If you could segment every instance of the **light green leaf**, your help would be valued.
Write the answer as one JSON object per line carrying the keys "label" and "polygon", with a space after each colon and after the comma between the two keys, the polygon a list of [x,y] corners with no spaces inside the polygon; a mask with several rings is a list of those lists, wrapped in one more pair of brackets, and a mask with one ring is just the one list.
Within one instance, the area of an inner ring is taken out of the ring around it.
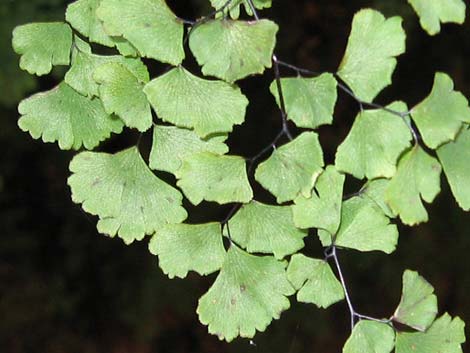
{"label": "light green leaf", "polygon": [[411,110],[411,114],[422,136],[423,140],[428,147],[434,149],[444,143],[455,139],[462,126],[462,122],[470,123],[470,110],[467,99],[459,92],[453,90],[454,86],[452,79],[446,74],[437,72],[435,76],[433,88],[429,96],[423,101]]}
{"label": "light green leaf", "polygon": [[108,138],[112,132],[121,133],[123,125],[121,120],[106,113],[98,99],[90,99],[81,95],[64,83],[51,90],[36,94],[22,101],[17,109],[22,116],[17,123],[23,131],[29,132],[34,139],[42,138],[43,142],[53,142],[57,141],[61,149],[80,149],[82,145],[87,149],[93,149],[102,141]]}
{"label": "light green leaf", "polygon": [[403,286],[401,300],[393,316],[393,320],[409,326],[420,331],[425,331],[433,322],[437,314],[437,297],[433,294],[434,288],[424,278],[414,271],[406,270],[403,275]]}
{"label": "light green leaf", "polygon": [[302,254],[294,254],[291,259],[287,271],[287,278],[298,291],[296,299],[300,302],[316,304],[320,308],[326,308],[335,303],[344,299],[344,292],[341,284],[335,276],[329,265],[326,261],[307,257]]}
{"label": "light green leaf", "polygon": [[[293,121],[299,127],[315,129],[319,126],[332,123],[334,108],[337,97],[337,93],[336,89],[337,83],[333,75],[326,73],[314,78],[304,78],[300,77],[292,78],[285,78],[281,79],[281,83],[288,119]],[[280,106],[279,97],[276,81],[273,81],[270,87],[270,91],[274,96],[278,105]]]}
{"label": "light green leaf", "polygon": [[104,56],[93,54],[89,44],[75,37],[74,41],[74,45],[72,53],[72,63],[71,67],[65,76],[65,82],[77,91],[82,94],[90,97],[99,95],[98,89],[98,85],[93,79],[93,74],[96,68],[107,63],[119,63],[123,65],[135,76],[142,82],[147,82],[149,79],[149,74],[147,69],[140,59],[128,58],[119,55],[109,56]]}
{"label": "light green leaf", "polygon": [[305,197],[310,197],[317,178],[321,172],[324,164],[323,159],[323,153],[316,133],[312,132],[304,132],[292,141],[276,149],[269,158],[258,166],[255,175],[256,180],[276,197],[278,203],[281,203],[292,200],[301,194]]}
{"label": "light green leaf", "polygon": [[373,201],[376,205],[380,207],[380,208],[387,217],[391,218],[395,218],[397,215],[392,211],[388,205],[385,200],[385,193],[388,187],[390,180],[388,179],[379,178],[379,179],[370,180],[361,191],[361,195],[368,198]]}
{"label": "light green leaf", "polygon": [[89,39],[89,41],[110,47],[116,47],[121,54],[125,56],[137,56],[136,50],[128,41],[121,37],[111,37],[104,31],[103,24],[97,17],[96,12],[102,0],[78,0],[68,5],[66,12],[66,19],[74,29]]}
{"label": "light green leaf", "polygon": [[176,65],[180,64],[185,56],[183,45],[183,35],[184,29],[183,22],[176,17],[168,7],[164,0],[101,0],[101,4],[96,11],[96,14],[103,23],[106,33],[112,36],[121,36],[128,40],[139,52],[141,56],[155,59],[159,61]]}
{"label": "light green leaf", "polygon": [[416,12],[420,18],[420,23],[423,28],[428,34],[433,35],[439,33],[441,28],[440,23],[447,23],[451,22],[461,24],[463,24],[465,20],[465,11],[466,7],[464,2],[461,0],[408,0],[408,1]]}
{"label": "light green leaf", "polygon": [[347,48],[339,68],[338,74],[350,87],[357,97],[365,101],[372,101],[378,94],[381,90],[391,84],[391,78],[397,62],[395,57],[405,52],[405,43],[406,35],[401,25],[402,19],[397,16],[387,19],[379,12],[371,9],[363,9],[354,16],[351,33],[349,37]]}
{"label": "light green leaf", "polygon": [[394,349],[395,333],[392,327],[384,323],[377,322],[366,320],[362,320],[356,324],[350,336],[343,347],[343,353],[389,353]]}
{"label": "light green leaf", "polygon": [[421,200],[431,203],[440,191],[440,181],[441,167],[437,160],[429,155],[420,147],[417,145],[402,156],[397,167],[397,172],[390,182],[385,193],[385,198],[386,202],[394,213],[399,215],[403,223],[410,225],[414,225],[428,220],[428,215]]}
{"label": "light green leaf", "polygon": [[[336,155],[335,163],[338,170],[351,174],[359,179],[367,178],[372,179],[380,177],[391,178],[396,172],[396,166],[399,158],[403,151],[411,146],[412,136],[406,123],[398,116],[392,114],[381,109],[375,110],[365,110],[359,113],[347,137],[338,148]],[[405,104],[401,102],[396,102],[386,107],[393,110],[404,112],[408,110]]]}
{"label": "light green leaf", "polygon": [[201,139],[194,131],[171,126],[154,125],[152,148],[150,154],[150,168],[169,172],[173,174],[181,167],[183,161],[192,154],[200,152],[211,152],[215,154],[225,154],[229,151],[228,147],[224,142],[228,136],[224,135],[218,135],[205,139]]}
{"label": "light green leaf", "polygon": [[161,227],[152,238],[149,244],[149,249],[152,254],[158,255],[159,261],[159,265],[165,274],[172,278],[176,277],[185,278],[189,271],[194,271],[202,275],[207,275],[220,269],[224,261],[226,253],[222,241],[221,227],[220,223],[209,223],[205,224],[171,224]]}
{"label": "light green leaf", "polygon": [[115,154],[91,152],[83,152],[74,157],[70,165],[70,170],[73,174],[69,177],[68,182],[72,192],[72,200],[76,203],[82,203],[83,209],[87,212],[100,217],[97,226],[99,232],[113,237],[117,234],[127,244],[143,239],[145,235],[152,234],[159,230],[168,223],[181,223],[187,216],[185,209],[181,206],[182,196],[180,192],[155,176],[147,166],[136,147],[133,147]]}
{"label": "light green leaf", "polygon": [[231,341],[238,336],[252,338],[257,331],[264,331],[273,319],[278,319],[283,311],[291,307],[287,297],[293,294],[294,290],[287,279],[285,270],[286,264],[268,256],[262,257],[251,255],[232,245],[227,254],[224,263],[218,276],[211,288],[200,298],[197,312],[202,323],[209,326],[209,332],[216,335],[222,340]]}
{"label": "light green leaf", "polygon": [[299,196],[294,200],[295,204],[293,207],[293,219],[296,226],[300,228],[321,228],[326,230],[332,234],[335,234],[339,227],[341,216],[341,209],[343,193],[343,187],[345,176],[337,172],[334,166],[328,166],[325,170],[319,177],[315,185],[316,192],[312,192],[311,197],[307,198],[303,196]]}
{"label": "light green leaf", "polygon": [[152,116],[150,106],[143,91],[144,82],[141,81],[135,76],[123,65],[119,63],[112,63],[112,62],[100,66],[94,71],[93,76],[94,80],[99,84],[99,93],[105,109],[109,114],[116,114],[124,121],[125,125],[143,132],[149,129],[152,125]]}
{"label": "light green leaf", "polygon": [[[243,5],[246,11],[250,16],[253,15],[251,8],[247,0],[233,0],[226,8],[224,11],[225,12],[229,11],[231,18],[236,19],[239,17],[240,11],[240,6]],[[270,8],[272,4],[272,0],[252,0],[253,6],[254,4],[255,9],[259,9]],[[227,2],[227,0],[210,0],[213,7],[217,10],[222,9]]]}
{"label": "light green leaf", "polygon": [[273,253],[277,259],[281,259],[288,255],[296,252],[304,247],[303,237],[307,236],[307,232],[296,228],[292,219],[292,211],[290,206],[274,206],[261,203],[256,200],[242,206],[240,210],[230,219],[229,226],[231,239],[251,253],[255,252],[264,253]]}
{"label": "light green leaf", "polygon": [[464,128],[460,133],[455,141],[443,145],[437,149],[437,154],[451,188],[452,192],[460,207],[466,211],[470,211],[470,182],[469,178],[470,174],[470,166],[468,153],[470,150],[470,131],[468,128]]}
{"label": "light green leaf", "polygon": [[[389,218],[385,216],[381,209],[377,205],[367,198],[357,197],[353,197],[343,203],[342,210],[340,227],[335,237],[335,244],[340,247],[350,248],[365,252],[377,250],[382,251],[388,254],[395,250],[398,239],[398,231],[396,225],[390,223]],[[319,230],[318,234],[324,247],[330,246],[332,242],[331,234],[323,230]]]}
{"label": "light green leaf", "polygon": [[50,23],[32,23],[19,26],[14,29],[12,42],[13,48],[16,53],[21,55],[20,62],[20,68],[30,73],[40,76],[50,73],[53,65],[68,65],[70,62],[70,52],[72,44],[72,31],[68,24],[60,22],[52,22]]}
{"label": "light green leaf", "polygon": [[229,82],[233,82],[250,75],[264,72],[265,68],[270,68],[272,64],[271,59],[276,40],[276,34],[278,30],[278,25],[269,20],[249,21],[251,22],[224,20],[209,21],[194,28],[189,39],[189,46],[197,61],[202,67],[203,74],[207,76],[214,76]]}
{"label": "light green leaf", "polygon": [[100,4],[101,0],[77,0],[67,6],[66,13],[66,20],[70,23],[73,28],[93,42],[110,47],[114,47],[115,43],[111,37],[104,31],[102,23],[96,15],[96,11]]}
{"label": "light green leaf", "polygon": [[232,131],[233,125],[243,123],[248,100],[241,92],[239,88],[222,81],[214,81],[202,79],[193,75],[182,67],[178,67],[148,83],[144,89],[149,101],[159,117],[163,120],[181,127],[193,128],[198,135],[202,137],[215,133]]}
{"label": "light green leaf", "polygon": [[177,183],[191,203],[197,205],[203,200],[210,201],[214,201],[220,204],[233,203],[231,202],[248,203],[253,197],[253,193],[247,177],[245,160],[241,157],[237,156],[218,155],[210,152],[201,152],[190,156],[184,160],[180,169],[176,171],[176,177],[180,179]]}
{"label": "light green leaf", "polygon": [[436,320],[426,332],[417,332],[413,333],[405,332],[400,332],[397,334],[396,345],[396,353],[462,353],[461,344],[465,342],[465,323],[458,317],[453,319],[446,313]]}

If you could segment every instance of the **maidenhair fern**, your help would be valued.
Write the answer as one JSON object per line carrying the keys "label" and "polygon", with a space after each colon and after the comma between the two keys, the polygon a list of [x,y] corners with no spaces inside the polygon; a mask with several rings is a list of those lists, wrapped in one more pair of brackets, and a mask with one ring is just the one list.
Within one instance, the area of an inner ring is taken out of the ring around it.
{"label": "maidenhair fern", "polygon": [[[389,353],[458,353],[465,339],[463,321],[445,313],[437,319],[438,309],[433,287],[415,271],[404,271],[402,297],[390,318],[374,318],[355,311],[337,254],[341,250],[394,252],[398,243],[397,219],[410,226],[429,220],[425,204],[431,203],[440,191],[441,171],[445,173],[459,206],[470,210],[470,110],[467,99],[456,90],[448,74],[437,72],[430,95],[410,109],[399,100],[382,107],[372,101],[391,81],[399,56],[405,52],[405,34],[400,16],[386,18],[376,10],[364,9],[356,13],[343,59],[335,73],[316,73],[279,60],[274,53],[279,26],[269,19],[261,19],[259,11],[271,6],[271,0],[210,0],[214,12],[196,21],[179,19],[163,0],[78,0],[67,6],[66,22],[24,24],[13,32],[13,47],[20,56],[20,68],[38,76],[50,73],[54,65],[71,65],[62,83],[49,91],[36,94],[19,103],[19,128],[46,142],[56,142],[61,149],[90,150],[79,152],[70,163],[71,175],[68,180],[74,202],[82,204],[84,210],[98,217],[98,232],[118,237],[128,244],[150,236],[149,251],[158,257],[161,268],[168,276],[184,278],[191,270],[202,275],[218,273],[212,287],[200,298],[197,313],[210,332],[229,342],[239,336],[251,338],[287,310],[294,294],[298,301],[324,308],[346,299],[352,331],[342,352]],[[279,108],[282,128],[273,141],[250,159],[230,154],[226,141],[234,126],[243,124],[249,100],[236,84],[239,80],[272,69],[275,78],[269,89]],[[326,166],[316,127],[332,123],[338,89],[358,101],[360,110],[347,136],[337,149],[335,164]],[[463,22],[466,8],[462,0],[409,0],[429,35],[438,33],[442,22]],[[91,151],[103,141],[120,132],[127,127],[154,136],[148,163],[142,156],[137,145],[113,154]],[[184,197],[195,206],[204,201],[233,205],[225,219],[202,224],[184,223],[188,215],[183,205]],[[315,229],[325,252],[317,259],[303,255],[304,239]],[[255,199],[251,183],[254,179],[273,195],[278,204],[265,204]],[[142,57],[169,64],[164,74],[151,78]],[[351,196],[343,194],[346,177],[364,180],[364,186]],[[202,78],[181,65],[189,50],[201,67]],[[95,55],[89,42],[116,49],[113,55]],[[177,177],[174,185],[162,180],[153,171],[166,171]],[[297,75],[281,77],[280,66]],[[302,132],[293,134],[292,123]],[[246,14],[250,21],[238,19]]]}

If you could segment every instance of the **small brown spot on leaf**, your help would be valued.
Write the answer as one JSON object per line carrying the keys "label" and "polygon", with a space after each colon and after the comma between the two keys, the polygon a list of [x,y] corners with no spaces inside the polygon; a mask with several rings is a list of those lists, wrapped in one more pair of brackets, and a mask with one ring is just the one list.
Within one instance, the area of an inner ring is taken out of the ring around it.
{"label": "small brown spot on leaf", "polygon": [[243,283],[241,286],[240,284],[240,290],[242,293],[246,291],[246,287]]}
{"label": "small brown spot on leaf", "polygon": [[101,179],[97,178],[93,181],[93,182],[91,186],[94,187],[100,183],[101,183]]}
{"label": "small brown spot on leaf", "polygon": [[230,300],[231,305],[235,305],[236,303],[236,298],[232,297],[231,302]]}

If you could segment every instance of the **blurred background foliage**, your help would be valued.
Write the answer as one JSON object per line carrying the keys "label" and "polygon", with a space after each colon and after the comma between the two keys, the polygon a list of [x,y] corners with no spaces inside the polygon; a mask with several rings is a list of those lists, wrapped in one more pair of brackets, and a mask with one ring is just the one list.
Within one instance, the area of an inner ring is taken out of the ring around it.
{"label": "blurred background foliage", "polygon": [[[253,345],[243,339],[229,345],[210,335],[198,321],[195,311],[198,297],[206,291],[214,277],[202,278],[192,275],[184,280],[169,280],[159,271],[157,259],[148,253],[145,241],[127,247],[120,241],[97,234],[94,219],[72,203],[67,185],[68,163],[74,153],[61,151],[54,145],[33,140],[18,129],[16,106],[19,100],[37,91],[50,89],[60,80],[63,70],[57,69],[51,76],[35,78],[18,69],[18,57],[11,51],[11,31],[16,25],[34,21],[63,20],[67,0],[1,0],[0,7],[0,167],[0,353],[39,353],[141,353],[254,352],[278,353],[339,352],[348,334],[349,317],[345,303],[340,303],[325,311],[291,300],[292,308],[270,326],[267,331],[256,336]],[[354,12],[363,7],[375,7],[388,15],[402,15],[408,36],[406,54],[401,56],[392,87],[386,89],[377,100],[383,104],[399,98],[412,106],[429,93],[435,70],[445,71],[453,77],[458,89],[470,98],[470,27],[468,19],[464,26],[446,25],[440,35],[430,38],[420,28],[416,17],[404,0],[296,0],[286,1],[274,0],[273,8],[262,13],[280,24],[277,54],[283,60],[317,71],[334,71],[342,57]],[[355,304],[360,312],[380,317],[389,317],[399,300],[402,273],[405,268],[417,269],[435,286],[441,312],[448,311],[470,323],[470,260],[470,216],[459,210],[443,179],[441,194],[430,208],[430,222],[414,228],[401,227],[401,237],[398,250],[390,256],[374,253],[341,252],[340,256]],[[230,140],[231,152],[251,157],[272,139],[279,127],[279,114],[267,89],[273,74],[268,71],[262,76],[247,79],[240,84],[250,100],[246,123],[236,129]],[[328,163],[333,161],[335,148],[345,136],[358,110],[357,103],[342,95],[336,105],[335,125],[319,129]],[[211,11],[206,0],[180,1],[170,0],[169,4],[180,17],[195,19]],[[209,203],[191,210],[193,220],[223,219],[225,210]],[[134,144],[138,136],[130,131],[102,145],[100,150],[113,151]],[[307,241],[306,253],[318,257],[323,255],[317,240],[313,234]],[[149,63],[153,76],[163,69],[154,63]],[[188,58],[184,64],[197,72],[194,60]],[[270,199],[258,188],[258,197]]]}

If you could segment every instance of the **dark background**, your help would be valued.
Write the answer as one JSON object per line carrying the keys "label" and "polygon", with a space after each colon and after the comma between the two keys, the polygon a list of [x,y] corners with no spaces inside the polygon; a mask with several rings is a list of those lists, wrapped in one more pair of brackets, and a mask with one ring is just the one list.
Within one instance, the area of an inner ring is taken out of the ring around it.
{"label": "dark background", "polygon": [[[349,316],[345,303],[339,303],[327,310],[320,310],[312,305],[299,304],[291,298],[292,307],[254,339],[256,346],[243,339],[227,344],[208,334],[205,327],[199,323],[195,311],[198,299],[209,287],[214,277],[202,278],[191,274],[184,280],[169,280],[159,271],[157,259],[148,252],[145,241],[125,246],[122,241],[97,234],[95,227],[96,219],[84,213],[79,206],[72,203],[67,185],[68,164],[74,153],[59,150],[56,144],[46,144],[32,139],[18,128],[16,106],[19,100],[37,91],[51,89],[64,73],[59,67],[49,77],[35,78],[18,69],[18,58],[11,50],[11,32],[14,26],[33,21],[62,20],[67,0],[1,0],[0,9],[0,352],[9,353],[37,352],[44,353],[104,353],[191,352],[220,353],[224,352],[275,353],[340,352],[349,330]],[[435,70],[445,71],[453,77],[457,89],[470,97],[470,31],[469,20],[464,26],[446,25],[440,35],[430,38],[419,27],[417,18],[404,0],[347,1],[331,0],[306,0],[288,1],[274,0],[274,7],[261,13],[280,24],[277,53],[281,59],[317,71],[334,71],[342,57],[354,12],[367,5],[382,10],[387,16],[402,15],[408,36],[406,54],[400,57],[399,65],[394,75],[394,85],[379,95],[378,102],[385,104],[400,98],[412,106],[429,93]],[[342,251],[340,257],[356,308],[363,314],[389,318],[400,298],[402,272],[406,268],[417,270],[435,286],[439,301],[440,313],[448,311],[470,323],[470,263],[468,255],[470,250],[469,215],[459,210],[443,178],[442,191],[429,210],[430,222],[413,228],[399,226],[401,237],[397,251],[391,255]],[[273,138],[279,128],[279,114],[267,89],[273,75],[269,69],[265,75],[244,80],[240,85],[250,100],[246,123],[236,129],[230,140],[231,153],[252,156]],[[320,128],[321,140],[328,162],[332,163],[335,148],[347,134],[358,108],[357,103],[341,94],[336,107],[334,126]],[[205,0],[183,1],[172,0],[169,4],[181,18],[194,19],[210,11]],[[194,220],[223,220],[227,209],[206,204],[191,210]],[[139,136],[127,130],[123,135],[103,144],[99,150],[112,151],[134,144]],[[307,241],[307,252],[317,257],[323,256],[316,237],[312,235]],[[150,62],[151,74],[156,75],[162,68]],[[190,57],[185,64],[197,73]],[[269,197],[258,190],[259,198]]]}

